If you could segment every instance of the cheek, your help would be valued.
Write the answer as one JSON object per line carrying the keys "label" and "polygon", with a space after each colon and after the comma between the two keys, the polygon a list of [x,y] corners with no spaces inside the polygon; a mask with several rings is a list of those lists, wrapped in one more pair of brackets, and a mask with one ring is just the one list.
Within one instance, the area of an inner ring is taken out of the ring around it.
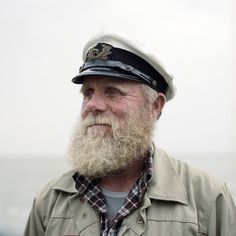
{"label": "cheek", "polygon": [[125,118],[129,117],[135,112],[137,108],[136,108],[130,104],[119,104],[115,106],[112,106],[111,108],[111,112],[118,118]]}
{"label": "cheek", "polygon": [[85,108],[84,104],[82,104],[81,111],[81,116],[83,119],[86,118],[86,117],[88,114],[86,107]]}

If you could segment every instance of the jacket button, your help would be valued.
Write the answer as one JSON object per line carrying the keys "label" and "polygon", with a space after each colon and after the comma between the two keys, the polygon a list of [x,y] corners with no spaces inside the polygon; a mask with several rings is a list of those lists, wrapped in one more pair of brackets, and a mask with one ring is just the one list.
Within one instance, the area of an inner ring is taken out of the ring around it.
{"label": "jacket button", "polygon": [[139,217],[137,221],[139,224],[143,224],[144,222],[143,218],[141,217],[140,218]]}

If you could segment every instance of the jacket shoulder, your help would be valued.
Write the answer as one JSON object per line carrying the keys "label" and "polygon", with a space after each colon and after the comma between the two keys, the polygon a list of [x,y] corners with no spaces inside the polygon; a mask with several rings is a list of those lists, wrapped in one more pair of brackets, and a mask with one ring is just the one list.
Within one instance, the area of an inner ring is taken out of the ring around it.
{"label": "jacket shoulder", "polygon": [[198,198],[202,196],[203,198],[206,194],[209,198],[211,194],[213,200],[221,190],[225,184],[223,180],[219,177],[208,171],[193,166],[185,162],[168,156],[167,158],[168,158],[173,168],[177,175],[180,179],[184,186],[187,192],[191,192],[195,193]]}
{"label": "jacket shoulder", "polygon": [[44,199],[49,194],[52,192],[59,190],[70,193],[75,193],[76,191],[75,187],[74,186],[74,181],[72,177],[74,173],[74,171],[72,170],[70,170],[61,175],[53,178],[44,183],[39,189],[39,190],[36,196],[36,199]]}
{"label": "jacket shoulder", "polygon": [[167,157],[172,165],[174,170],[179,178],[181,182],[184,186],[188,200],[189,206],[196,209],[197,215],[199,222],[200,231],[207,232],[208,227],[210,218],[213,210],[217,204],[217,200],[224,190],[226,187],[227,189],[225,182],[221,178],[216,176],[208,171],[195,167],[189,164],[179,160],[169,157]]}
{"label": "jacket shoulder", "polygon": [[71,170],[58,177],[52,179],[43,184],[36,195],[34,202],[34,211],[39,215],[44,226],[46,227],[49,220],[53,212],[56,208],[57,204],[61,203],[66,204],[65,198],[66,199],[76,193],[76,191],[74,181],[72,177],[74,173],[75,172]]}

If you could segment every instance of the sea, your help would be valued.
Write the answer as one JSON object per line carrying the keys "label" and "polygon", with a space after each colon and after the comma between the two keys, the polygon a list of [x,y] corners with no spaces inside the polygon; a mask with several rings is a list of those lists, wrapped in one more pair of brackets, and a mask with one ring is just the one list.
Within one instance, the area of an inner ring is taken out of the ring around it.
{"label": "sea", "polygon": [[[34,197],[39,189],[46,181],[62,174],[71,168],[64,158],[0,158],[0,232],[0,236],[22,236],[30,211]],[[232,195],[236,202],[236,183],[235,179],[236,173],[236,157],[232,155],[227,156],[215,155],[182,155],[179,159],[187,162],[195,166],[209,171],[216,175],[221,177],[228,185]]]}

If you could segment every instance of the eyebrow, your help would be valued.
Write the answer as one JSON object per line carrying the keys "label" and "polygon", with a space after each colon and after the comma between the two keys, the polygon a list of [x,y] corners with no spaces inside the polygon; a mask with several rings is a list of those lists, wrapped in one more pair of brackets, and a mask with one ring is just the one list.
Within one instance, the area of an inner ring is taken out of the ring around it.
{"label": "eyebrow", "polygon": [[[120,90],[125,93],[129,91],[127,91],[128,89],[118,84],[114,83],[108,83],[103,87],[108,88],[115,88]],[[91,88],[91,85],[89,85],[87,86],[82,84],[81,88],[80,89],[80,93],[82,93],[86,90]]]}
{"label": "eyebrow", "polygon": [[90,86],[84,86],[83,83],[80,89],[80,93],[83,94],[83,92],[86,92],[84,91],[90,88]]}

